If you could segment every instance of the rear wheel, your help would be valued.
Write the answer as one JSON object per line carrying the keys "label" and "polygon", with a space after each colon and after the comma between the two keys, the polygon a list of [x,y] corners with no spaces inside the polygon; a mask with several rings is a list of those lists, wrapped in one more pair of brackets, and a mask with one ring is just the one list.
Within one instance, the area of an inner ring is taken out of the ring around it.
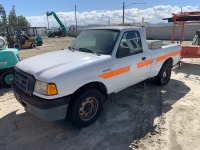
{"label": "rear wheel", "polygon": [[62,33],[62,37],[66,37],[66,33]]}
{"label": "rear wheel", "polygon": [[31,46],[31,48],[36,48],[37,45],[34,43],[32,43]]}
{"label": "rear wheel", "polygon": [[11,82],[14,78],[14,71],[12,70],[9,70],[5,71],[1,74],[0,79],[1,85],[6,88],[12,87],[11,86]]}
{"label": "rear wheel", "polygon": [[79,92],[76,97],[72,99],[73,101],[73,102],[69,107],[69,114],[68,114],[72,123],[77,127],[79,127],[79,128],[88,126],[95,122],[99,116],[102,109],[103,101],[103,97],[101,93],[97,90],[93,88],[87,88],[83,91]]}
{"label": "rear wheel", "polygon": [[48,37],[53,38],[55,37],[55,34],[53,33],[48,36]]}
{"label": "rear wheel", "polygon": [[165,85],[169,82],[171,75],[171,65],[168,63],[167,63],[163,64],[163,65],[157,76],[155,77],[155,81],[157,85],[161,86]]}
{"label": "rear wheel", "polygon": [[43,42],[42,41],[38,41],[37,44],[37,46],[42,46]]}

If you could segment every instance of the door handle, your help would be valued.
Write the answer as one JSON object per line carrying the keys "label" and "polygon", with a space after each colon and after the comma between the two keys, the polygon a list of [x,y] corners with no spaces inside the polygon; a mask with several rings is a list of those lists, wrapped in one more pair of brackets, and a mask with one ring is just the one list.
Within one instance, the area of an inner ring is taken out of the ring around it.
{"label": "door handle", "polygon": [[112,70],[110,69],[106,69],[101,72],[107,72]]}
{"label": "door handle", "polygon": [[142,61],[146,60],[146,57],[142,57]]}

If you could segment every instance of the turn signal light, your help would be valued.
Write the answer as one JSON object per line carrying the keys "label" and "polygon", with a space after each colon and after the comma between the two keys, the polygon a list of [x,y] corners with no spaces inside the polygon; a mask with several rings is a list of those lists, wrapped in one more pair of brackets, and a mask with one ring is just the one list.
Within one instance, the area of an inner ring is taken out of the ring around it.
{"label": "turn signal light", "polygon": [[47,96],[57,95],[58,93],[58,91],[56,85],[53,83],[49,83],[47,86]]}

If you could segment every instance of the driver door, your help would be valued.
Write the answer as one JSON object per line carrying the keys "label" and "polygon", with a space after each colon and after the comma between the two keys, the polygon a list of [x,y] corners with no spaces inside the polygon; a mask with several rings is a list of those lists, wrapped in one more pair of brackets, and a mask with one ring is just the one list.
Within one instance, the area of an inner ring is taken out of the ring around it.
{"label": "driver door", "polygon": [[132,85],[144,80],[145,79],[148,72],[148,68],[147,66],[143,66],[141,67],[140,63],[144,64],[146,60],[150,59],[147,54],[143,51],[140,34],[138,31],[129,31],[124,33],[120,42],[116,55],[114,66],[114,70],[117,70],[119,74],[115,76],[115,81],[116,92],[121,90]]}

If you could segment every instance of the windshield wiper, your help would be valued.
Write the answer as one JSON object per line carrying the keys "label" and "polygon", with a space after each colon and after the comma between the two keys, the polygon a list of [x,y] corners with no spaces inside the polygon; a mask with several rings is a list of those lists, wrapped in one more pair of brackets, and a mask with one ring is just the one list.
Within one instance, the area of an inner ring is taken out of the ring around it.
{"label": "windshield wiper", "polygon": [[79,50],[85,52],[89,51],[96,54],[96,55],[100,56],[100,54],[94,50],[89,48],[79,48]]}

